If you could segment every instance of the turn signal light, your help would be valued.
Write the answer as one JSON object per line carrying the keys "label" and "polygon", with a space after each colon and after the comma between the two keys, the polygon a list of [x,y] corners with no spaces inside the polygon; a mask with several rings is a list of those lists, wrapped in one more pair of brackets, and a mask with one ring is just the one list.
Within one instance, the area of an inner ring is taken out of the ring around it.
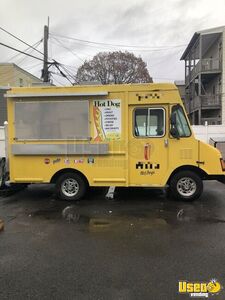
{"label": "turn signal light", "polygon": [[221,165],[221,167],[224,172],[225,170],[225,160],[224,162],[223,158],[220,159]]}

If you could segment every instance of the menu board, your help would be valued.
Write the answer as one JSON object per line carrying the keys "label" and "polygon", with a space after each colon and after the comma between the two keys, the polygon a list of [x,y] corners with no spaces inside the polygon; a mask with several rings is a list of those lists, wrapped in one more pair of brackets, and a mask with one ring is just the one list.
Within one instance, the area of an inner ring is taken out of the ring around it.
{"label": "menu board", "polygon": [[107,100],[94,100],[93,103],[93,108],[94,130],[94,140],[96,141],[113,140],[117,140],[121,138],[121,101],[117,99],[111,99]]}

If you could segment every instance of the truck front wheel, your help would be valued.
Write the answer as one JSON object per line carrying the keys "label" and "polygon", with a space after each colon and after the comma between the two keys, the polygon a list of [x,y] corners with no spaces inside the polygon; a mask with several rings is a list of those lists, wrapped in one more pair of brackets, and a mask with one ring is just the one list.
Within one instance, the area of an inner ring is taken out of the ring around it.
{"label": "truck front wheel", "polygon": [[87,184],[83,178],[83,177],[76,173],[67,173],[62,175],[57,179],[56,184],[56,193],[58,198],[62,200],[73,201],[81,199],[84,195],[87,189]]}
{"label": "truck front wheel", "polygon": [[181,171],[173,175],[173,176],[170,181],[169,188],[169,193],[171,197],[180,200],[189,201],[193,201],[197,199],[201,196],[203,189],[203,184],[201,179],[199,175],[191,171]]}

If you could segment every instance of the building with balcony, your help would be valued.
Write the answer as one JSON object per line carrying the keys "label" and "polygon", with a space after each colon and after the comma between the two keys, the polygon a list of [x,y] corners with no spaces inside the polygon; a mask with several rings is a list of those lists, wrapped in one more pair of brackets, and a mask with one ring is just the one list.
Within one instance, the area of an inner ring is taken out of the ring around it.
{"label": "building with balcony", "polygon": [[174,81],[174,83],[177,87],[181,98],[184,104],[185,104],[185,95],[186,97],[185,92],[185,83],[184,81],[176,80],[178,81]]}
{"label": "building with balcony", "polygon": [[185,106],[192,124],[197,125],[205,124],[205,122],[212,125],[223,124],[225,125],[225,26],[219,27],[201,31],[195,33],[184,52],[180,60],[185,60]]}

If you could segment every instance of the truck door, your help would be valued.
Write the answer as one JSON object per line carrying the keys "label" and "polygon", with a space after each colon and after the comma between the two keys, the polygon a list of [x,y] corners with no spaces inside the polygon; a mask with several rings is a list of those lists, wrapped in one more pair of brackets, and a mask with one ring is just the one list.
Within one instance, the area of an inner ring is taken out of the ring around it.
{"label": "truck door", "polygon": [[159,186],[163,185],[163,180],[167,171],[168,165],[168,129],[166,125],[168,117],[168,107],[165,105],[157,105],[137,106],[133,105],[129,107],[129,186]]}

